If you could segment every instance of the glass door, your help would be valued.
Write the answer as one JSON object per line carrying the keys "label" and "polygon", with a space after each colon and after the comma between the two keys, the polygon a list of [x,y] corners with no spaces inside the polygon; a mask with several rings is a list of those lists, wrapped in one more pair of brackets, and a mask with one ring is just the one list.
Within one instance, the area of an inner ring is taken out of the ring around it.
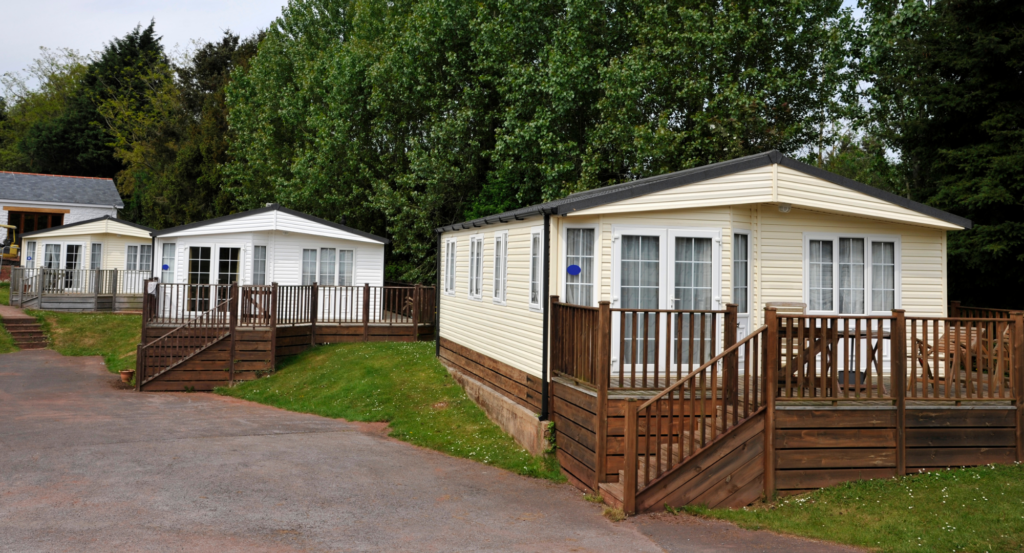
{"label": "glass door", "polygon": [[[662,285],[664,281],[662,260],[665,241],[664,231],[641,231],[616,233],[615,240],[612,307],[628,310],[661,309],[664,305],[664,295]],[[643,383],[633,380],[654,367],[657,348],[657,313],[642,314],[635,311],[613,312],[612,326],[612,382],[613,386],[634,387]]]}
{"label": "glass door", "polygon": [[65,268],[63,285],[65,289],[77,290],[81,285],[81,277],[80,270],[82,267],[82,245],[78,244],[68,244],[65,249],[64,270]]}
{"label": "glass door", "polygon": [[[716,309],[714,257],[713,252],[714,243],[712,237],[673,236],[672,309],[690,311],[707,311]],[[687,366],[692,370],[712,358],[716,341],[714,315],[681,313],[676,315],[668,330],[673,333],[673,363]]]}
{"label": "glass door", "polygon": [[188,310],[194,312],[201,312],[210,310],[210,295],[211,247],[189,247],[188,281]]}
{"label": "glass door", "polygon": [[217,296],[217,300],[218,304],[228,299],[229,292],[226,286],[238,281],[239,274],[240,252],[240,248],[234,247],[220,247],[218,250],[218,260],[217,283],[226,287],[218,287]]}

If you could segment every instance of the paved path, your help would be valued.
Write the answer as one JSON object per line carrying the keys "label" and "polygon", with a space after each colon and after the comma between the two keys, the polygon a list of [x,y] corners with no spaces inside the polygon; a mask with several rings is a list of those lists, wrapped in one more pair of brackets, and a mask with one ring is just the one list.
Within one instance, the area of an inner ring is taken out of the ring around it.
{"label": "paved path", "polygon": [[647,515],[616,525],[600,516],[601,506],[586,503],[572,487],[528,478],[405,444],[383,436],[380,425],[362,425],[290,412],[209,394],[142,394],[123,389],[97,358],[67,358],[49,350],[32,350],[0,356],[0,551],[209,551],[219,553],[242,551],[783,551],[788,552],[837,550],[820,543],[739,530],[729,524],[701,521],[685,516]]}

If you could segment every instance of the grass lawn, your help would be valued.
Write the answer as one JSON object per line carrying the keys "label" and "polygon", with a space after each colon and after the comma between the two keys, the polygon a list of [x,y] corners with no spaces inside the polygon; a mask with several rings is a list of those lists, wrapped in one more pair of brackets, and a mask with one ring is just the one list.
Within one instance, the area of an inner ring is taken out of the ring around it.
{"label": "grass lawn", "polygon": [[852,482],[800,496],[783,499],[771,506],[753,506],[743,510],[710,510],[699,506],[685,509],[694,514],[732,521],[745,528],[769,530],[893,552],[927,551],[1014,552],[1024,551],[1024,465],[999,465],[939,471],[895,479]]}
{"label": "grass lawn", "polygon": [[[0,324],[0,354],[13,352],[18,350],[14,343],[12,336]],[[3,282],[5,283],[0,283],[0,305],[8,305],[9,297],[9,283]]]}
{"label": "grass lawn", "polygon": [[33,310],[25,311],[40,320],[43,331],[50,339],[50,348],[66,356],[86,356],[99,355],[103,357],[108,370],[115,373],[121,370],[135,369],[136,347],[140,340],[141,330],[141,315],[130,315],[86,313],[69,313]]}
{"label": "grass lawn", "polygon": [[475,460],[525,475],[563,482],[556,459],[531,456],[490,420],[436,360],[433,343],[414,343],[362,343],[321,346],[280,362],[276,374],[230,388],[219,388],[218,393],[299,412],[363,422],[383,421],[390,423],[391,437],[451,455]]}

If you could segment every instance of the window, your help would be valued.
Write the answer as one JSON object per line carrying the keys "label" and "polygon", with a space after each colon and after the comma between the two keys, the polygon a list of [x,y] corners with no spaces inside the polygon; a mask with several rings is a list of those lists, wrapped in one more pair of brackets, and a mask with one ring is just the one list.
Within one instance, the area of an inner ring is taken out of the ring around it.
{"label": "window", "polygon": [[152,244],[140,245],[139,270],[147,273],[152,274],[153,248]]}
{"label": "window", "polygon": [[481,299],[482,295],[482,276],[483,254],[483,235],[470,236],[470,263],[469,286],[469,297],[472,299]]}
{"label": "window", "polygon": [[890,312],[899,304],[898,273],[899,241],[896,237],[866,236],[818,236],[807,239],[805,247],[806,257],[808,310],[812,312],[835,313],[841,315],[862,315]]}
{"label": "window", "polygon": [[832,288],[833,278],[832,272],[833,266],[833,241],[811,240],[809,256],[809,311],[833,311],[833,292]]}
{"label": "window", "polygon": [[540,228],[534,228],[531,233],[530,260],[530,276],[529,307],[535,309],[543,309],[542,304],[542,289],[541,285],[542,275],[542,259],[543,251],[542,236],[543,230],[541,226]]}
{"label": "window", "polygon": [[253,285],[266,285],[266,256],[267,246],[258,246],[254,246],[253,259]]}
{"label": "window", "polygon": [[90,270],[97,270],[101,269],[102,261],[102,244],[96,243],[92,243],[90,249]]}
{"label": "window", "polygon": [[36,264],[35,258],[36,256],[36,241],[27,241],[25,244],[25,249],[24,249],[27,268],[35,268]]}
{"label": "window", "polygon": [[44,254],[43,267],[49,269],[60,269],[61,244],[44,244]]}
{"label": "window", "polygon": [[162,248],[161,273],[160,280],[165,283],[173,283],[175,278],[175,267],[176,245],[175,243],[163,243]]}
{"label": "window", "polygon": [[895,242],[872,242],[871,269],[871,285],[872,311],[892,311],[895,307]]}
{"label": "window", "polygon": [[737,306],[737,312],[742,314],[749,313],[749,276],[750,272],[749,257],[749,236],[744,233],[735,233],[733,243],[733,301]]}
{"label": "window", "polygon": [[864,314],[865,279],[864,268],[864,240],[855,238],[839,238],[839,314]]}
{"label": "window", "polygon": [[127,247],[126,270],[131,271],[137,271],[138,269],[139,255],[138,251],[139,247],[135,245],[131,245]]}
{"label": "window", "polygon": [[302,270],[301,285],[310,285],[316,280],[317,258],[317,251],[314,249],[303,249],[302,256]]}
{"label": "window", "polygon": [[336,250],[333,248],[321,248],[320,253],[319,285],[333,286],[335,283],[336,259]]}
{"label": "window", "polygon": [[445,248],[444,289],[445,293],[451,295],[455,293],[456,279],[456,239],[448,239],[445,244]]}
{"label": "window", "polygon": [[338,284],[342,286],[354,286],[354,252],[351,250],[339,250],[338,255],[339,253],[338,264],[339,262],[338,272],[339,280]]}
{"label": "window", "polygon": [[590,228],[567,228],[566,233],[566,284],[565,299],[566,303],[588,306],[594,305],[594,260],[595,230]]}
{"label": "window", "polygon": [[190,312],[208,311],[210,307],[210,282],[212,247],[189,247],[188,269],[189,299],[188,303]]}
{"label": "window", "polygon": [[[241,249],[237,247],[220,247],[218,253],[218,284],[225,285],[236,283],[239,275],[240,253]],[[217,298],[220,300],[227,298]]]}
{"label": "window", "polygon": [[493,299],[495,303],[505,304],[506,296],[507,274],[507,247],[508,235],[507,231],[500,231],[495,233],[494,264],[493,293]]}

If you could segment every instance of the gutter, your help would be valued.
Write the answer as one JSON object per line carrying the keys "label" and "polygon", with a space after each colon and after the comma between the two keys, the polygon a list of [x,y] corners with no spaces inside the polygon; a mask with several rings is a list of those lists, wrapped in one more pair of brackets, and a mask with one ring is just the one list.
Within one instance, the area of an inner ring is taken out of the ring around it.
{"label": "gutter", "polygon": [[540,420],[547,421],[549,414],[549,384],[548,379],[549,367],[549,331],[550,301],[550,213],[544,213],[544,236],[543,297],[544,304],[543,315],[542,356],[542,400]]}

